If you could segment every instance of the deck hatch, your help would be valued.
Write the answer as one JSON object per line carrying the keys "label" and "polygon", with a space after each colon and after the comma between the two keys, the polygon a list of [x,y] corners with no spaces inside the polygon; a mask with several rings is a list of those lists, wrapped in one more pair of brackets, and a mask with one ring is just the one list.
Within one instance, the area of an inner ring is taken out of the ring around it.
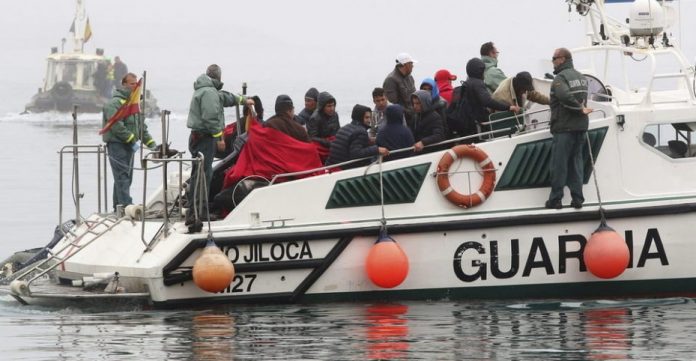
{"label": "deck hatch", "polygon": [[[367,175],[341,180],[336,183],[328,201],[326,207],[327,209],[380,205],[379,173],[373,173]],[[389,204],[414,203],[423,183],[431,164],[429,162],[417,165],[383,172],[385,204]]]}
{"label": "deck hatch", "polygon": [[[496,191],[530,188],[550,187],[550,181],[549,166],[551,155],[552,138],[548,138],[541,140],[517,145],[510,158],[496,187]],[[609,127],[603,127],[588,131],[589,136],[593,152],[593,156],[596,160]],[[583,150],[585,160],[584,169],[584,183],[587,184],[590,178],[592,166],[587,147]]]}

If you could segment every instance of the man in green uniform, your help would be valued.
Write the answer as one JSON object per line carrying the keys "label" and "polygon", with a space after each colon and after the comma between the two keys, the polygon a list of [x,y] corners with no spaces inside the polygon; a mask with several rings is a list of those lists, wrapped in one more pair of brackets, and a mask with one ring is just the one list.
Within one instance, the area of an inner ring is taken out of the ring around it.
{"label": "man in green uniform", "polygon": [[[115,210],[117,205],[127,206],[133,203],[130,194],[130,186],[132,182],[133,168],[133,159],[138,139],[146,146],[151,149],[155,149],[155,142],[149,133],[146,125],[140,116],[139,112],[116,122],[103,136],[103,140],[107,145],[109,159],[114,179],[113,190],[113,206]],[[121,87],[116,90],[112,99],[103,107],[103,124],[106,125],[108,121],[128,99],[131,93],[137,87],[137,75],[128,72],[121,80]]]}
{"label": "man in green uniform", "polygon": [[187,194],[190,208],[186,217],[186,223],[189,227],[189,231],[194,232],[200,231],[202,224],[199,220],[209,218],[206,193],[210,188],[212,177],[212,163],[216,148],[223,152],[226,146],[223,137],[223,130],[225,126],[224,115],[224,107],[244,104],[245,98],[222,90],[223,84],[221,80],[221,68],[215,64],[211,64],[207,69],[206,73],[199,76],[194,83],[194,93],[190,104],[187,125],[191,130],[189,141],[189,150],[194,158],[203,155],[203,172],[205,179],[200,183],[198,175],[200,171],[198,163],[193,165]]}
{"label": "man in green uniform", "polygon": [[550,93],[550,106],[551,110],[550,125],[550,130],[553,136],[550,170],[551,180],[551,191],[544,207],[552,209],[562,209],[563,187],[568,186],[572,197],[571,206],[577,209],[582,208],[584,200],[582,188],[583,184],[583,158],[582,153],[583,147],[586,143],[586,134],[589,123],[588,115],[593,110],[586,107],[588,87],[587,89],[587,81],[583,75],[574,69],[571,52],[563,47],[555,50],[552,60],[555,74]]}

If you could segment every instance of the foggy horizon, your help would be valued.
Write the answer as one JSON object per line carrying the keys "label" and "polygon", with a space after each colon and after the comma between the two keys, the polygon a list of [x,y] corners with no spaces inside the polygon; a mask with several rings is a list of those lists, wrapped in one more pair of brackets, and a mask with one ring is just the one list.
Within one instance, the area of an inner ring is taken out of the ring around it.
{"label": "foggy horizon", "polygon": [[[148,86],[158,99],[161,108],[185,112],[192,92],[192,83],[208,64],[217,63],[222,67],[225,89],[240,93],[242,82],[248,82],[250,94],[259,94],[268,109],[278,94],[287,93],[299,107],[306,89],[313,86],[331,92],[337,99],[339,112],[344,113],[356,103],[371,105],[371,92],[393,68],[396,54],[407,51],[418,61],[413,74],[417,83],[442,68],[448,69],[462,80],[466,79],[465,66],[468,59],[479,56],[480,44],[493,40],[501,52],[498,65],[509,76],[526,69],[537,78],[552,70],[549,58],[555,48],[563,46],[571,48],[583,45],[584,19],[575,13],[569,14],[564,0],[540,0],[532,1],[490,0],[476,3],[459,1],[434,1],[427,4],[413,0],[399,1],[333,1],[329,3],[311,0],[232,3],[214,0],[193,2],[146,1],[122,0],[117,3],[85,0],[93,35],[84,48],[89,54],[102,47],[108,57],[120,56],[133,73],[148,72]],[[69,38],[68,30],[74,16],[75,0],[27,0],[8,4],[0,15],[0,25],[3,36],[0,95],[5,99],[0,105],[0,115],[20,112],[43,82],[46,57],[54,45],[60,48],[60,38]],[[685,14],[696,13],[696,0],[683,0],[674,5],[680,8],[683,22],[672,31],[679,33],[687,59],[692,62],[696,54],[696,44],[688,44],[696,27]],[[627,17],[630,4],[607,5],[613,17],[620,19]]]}

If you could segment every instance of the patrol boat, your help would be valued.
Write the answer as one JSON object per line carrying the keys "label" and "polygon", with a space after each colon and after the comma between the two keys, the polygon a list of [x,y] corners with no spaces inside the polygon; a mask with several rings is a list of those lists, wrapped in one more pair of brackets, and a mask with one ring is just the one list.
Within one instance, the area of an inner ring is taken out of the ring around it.
{"label": "patrol boat", "polygon": [[[92,30],[86,13],[84,0],[76,0],[76,13],[69,31],[72,37],[72,49],[65,52],[66,39],[62,38],[62,45],[60,50],[56,47],[51,47],[51,52],[47,58],[47,65],[43,83],[36,93],[25,107],[25,113],[39,113],[52,111],[65,112],[72,112],[74,106],[78,106],[78,111],[82,113],[100,113],[103,107],[110,99],[108,95],[112,86],[113,80],[106,78],[106,67],[110,59],[104,55],[104,50],[98,47],[94,54],[84,53],[84,45],[92,37]],[[160,111],[156,100],[148,89],[144,93],[144,114],[149,117],[158,115]],[[98,68],[103,67],[100,80]]]}
{"label": "patrol boat", "polygon": [[[606,16],[603,0],[568,0],[569,5],[588,20],[588,45],[572,50],[576,67],[584,72],[592,90],[587,104],[592,111],[587,136],[584,187],[586,202],[582,208],[545,209],[544,202],[548,198],[551,137],[548,127],[549,109],[541,108],[489,122],[490,129],[473,137],[480,141],[474,146],[448,143],[447,149],[363,167],[282,182],[276,180],[304,173],[276,175],[266,186],[254,189],[223,219],[206,222],[202,232],[189,234],[181,216],[182,181],[188,176],[180,164],[192,161],[181,156],[164,160],[152,153],[145,156],[144,167],[165,177],[158,192],[143,196],[144,206],[131,206],[122,213],[96,212],[83,218],[77,209],[77,222],[58,229],[57,242],[47,247],[48,257],[29,260],[23,268],[7,267],[3,290],[22,303],[119,299],[134,300],[162,307],[208,303],[305,302],[414,299],[641,297],[696,294],[693,229],[696,219],[696,149],[692,137],[696,127],[695,70],[666,32],[669,5],[652,0],[636,0],[629,25]],[[196,268],[207,250],[217,250],[236,272],[226,272],[215,287],[198,282]],[[621,239],[615,250],[587,253],[599,224],[607,223]],[[608,275],[589,266],[590,255],[592,262],[626,252],[618,272]],[[399,244],[396,260],[374,251],[381,244]],[[387,239],[387,233],[394,241],[375,243],[378,238]],[[550,82],[538,79],[540,89]]]}

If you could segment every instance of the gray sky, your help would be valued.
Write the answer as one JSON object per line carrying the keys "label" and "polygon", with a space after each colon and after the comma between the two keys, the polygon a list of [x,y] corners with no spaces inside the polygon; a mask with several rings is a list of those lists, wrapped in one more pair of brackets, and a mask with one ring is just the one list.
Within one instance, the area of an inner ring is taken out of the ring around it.
{"label": "gray sky", "polygon": [[[259,0],[242,2],[218,0],[181,1],[161,0],[137,0],[102,1],[87,0],[87,9],[94,35],[85,48],[91,52],[96,47],[104,47],[108,56],[120,55],[134,73],[148,70],[148,83],[164,108],[182,111],[187,109],[193,81],[209,63],[219,63],[223,69],[223,80],[229,90],[238,90],[244,80],[249,83],[251,93],[259,93],[269,109],[277,93],[288,93],[300,104],[305,90],[311,86],[330,91],[337,97],[339,110],[344,113],[357,102],[370,105],[372,87],[380,86],[384,77],[393,67],[395,55],[404,50],[420,61],[413,72],[417,82],[444,67],[463,78],[466,61],[478,54],[480,44],[491,39],[500,49],[500,66],[509,76],[526,69],[538,77],[551,70],[550,59],[553,49],[560,46],[573,47],[583,44],[583,22],[577,14],[569,15],[564,0],[487,0],[483,1],[443,0],[420,1],[410,0],[371,1],[367,0]],[[74,11],[74,0],[24,0],[6,2],[0,15],[0,80],[0,116],[10,112],[19,112],[42,82],[46,57],[51,46],[59,46],[61,37],[67,37]],[[683,24],[683,41],[692,45],[684,49],[689,61],[696,57],[696,24]],[[696,0],[681,0],[682,14],[696,14]],[[627,5],[613,5],[611,12],[621,19],[627,16]]]}

